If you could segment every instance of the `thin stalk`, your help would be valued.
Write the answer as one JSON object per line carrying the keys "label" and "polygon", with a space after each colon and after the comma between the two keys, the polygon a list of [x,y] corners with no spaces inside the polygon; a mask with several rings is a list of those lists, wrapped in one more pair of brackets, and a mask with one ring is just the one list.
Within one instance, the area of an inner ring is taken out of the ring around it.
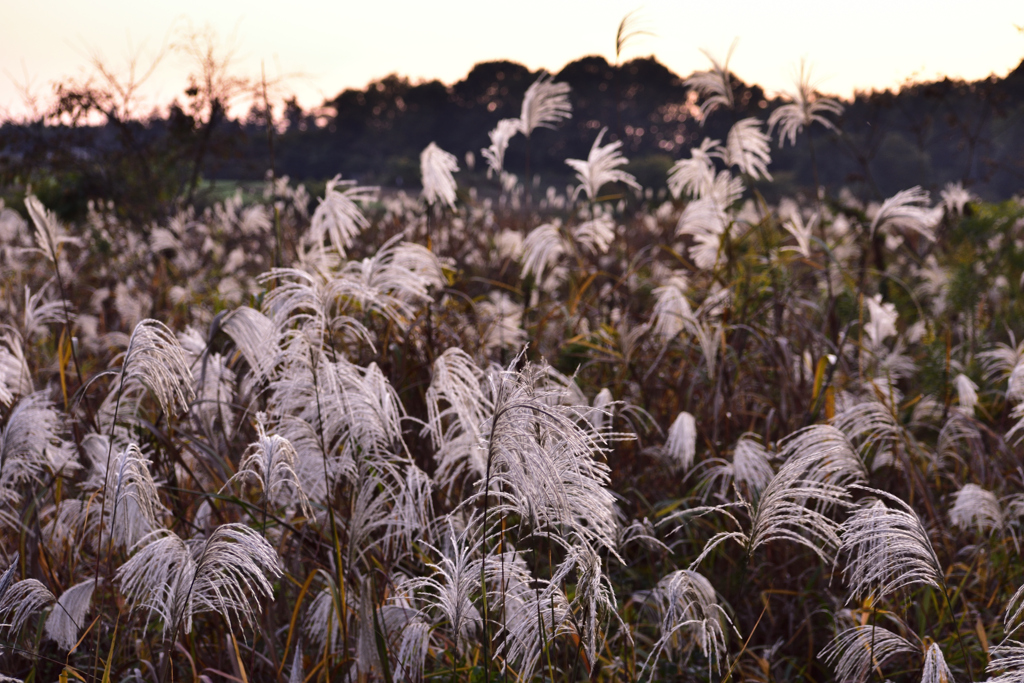
{"label": "thin stalk", "polygon": [[941,590],[942,594],[945,600],[960,648],[964,657],[968,672],[970,683],[974,683],[973,672],[970,659],[960,633],[960,629],[948,595],[948,592],[944,581]]}
{"label": "thin stalk", "polygon": [[875,660],[875,641],[876,629],[877,609],[874,600],[872,600],[872,612],[871,619],[872,635],[870,645],[870,660],[872,664],[872,668],[878,682],[878,683],[882,683],[882,677],[880,669]]}
{"label": "thin stalk", "polygon": [[[64,316],[64,326],[66,338],[71,346],[72,357],[80,387],[85,385],[78,358],[76,346],[73,341],[67,295],[60,270],[56,245],[51,240],[47,240],[51,258],[54,264],[54,269],[60,291]],[[98,427],[89,404],[86,402],[86,412],[90,422],[94,428]],[[77,429],[75,433],[77,437]]]}
{"label": "thin stalk", "polygon": [[[341,603],[340,608],[343,613],[346,609],[346,595],[341,554],[333,505],[331,498],[332,485],[327,464],[327,451],[323,435],[323,425],[322,408],[320,399],[318,381],[312,348],[310,348],[311,370],[313,377],[314,387],[316,398],[318,422],[318,438],[320,443],[326,488],[326,500],[332,535],[332,545],[335,552],[336,570],[338,584],[341,595]],[[343,635],[344,650],[347,656],[348,648],[347,619],[344,614],[339,614]]]}

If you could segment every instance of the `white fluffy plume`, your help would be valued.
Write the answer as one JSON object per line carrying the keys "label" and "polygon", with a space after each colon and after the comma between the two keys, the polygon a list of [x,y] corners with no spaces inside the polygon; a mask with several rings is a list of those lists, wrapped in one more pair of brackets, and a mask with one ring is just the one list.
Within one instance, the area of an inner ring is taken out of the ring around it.
{"label": "white fluffy plume", "polygon": [[423,187],[422,194],[430,206],[440,203],[445,204],[450,208],[454,208],[456,196],[456,184],[452,174],[460,169],[455,156],[443,150],[432,141],[421,153],[420,158],[421,175]]}
{"label": "white fluffy plume", "polygon": [[369,222],[360,208],[360,204],[375,199],[379,188],[358,186],[353,180],[342,180],[339,174],[327,182],[324,196],[320,201],[312,217],[308,238],[313,245],[322,246],[326,235],[332,245],[343,257],[359,233],[368,227]]}
{"label": "white fluffy plume", "polygon": [[193,618],[196,614],[213,611],[221,613],[231,626],[240,622],[251,624],[255,616],[257,600],[272,597],[273,589],[267,576],[277,578],[280,574],[278,556],[270,544],[255,531],[241,524],[226,524],[217,528],[209,538],[186,541],[169,531],[158,531],[150,541],[118,569],[117,576],[123,592],[134,608],[145,608],[162,619],[164,637],[181,627],[186,634],[191,631]]}
{"label": "white fluffy plume", "polygon": [[567,159],[566,163],[576,171],[576,177],[581,183],[573,193],[573,198],[577,197],[582,190],[592,202],[598,198],[600,189],[606,184],[620,182],[638,192],[642,189],[635,177],[619,168],[629,162],[621,153],[622,141],[616,141],[603,146],[601,142],[608,128],[602,128],[591,147],[587,160]]}
{"label": "white fluffy plume", "polygon": [[834,129],[835,125],[824,114],[840,115],[843,111],[843,106],[836,100],[819,94],[810,80],[811,74],[805,63],[801,62],[796,91],[788,95],[792,102],[781,106],[772,112],[768,121],[769,134],[778,126],[780,145],[787,141],[794,146],[797,134],[814,123],[818,123],[828,129]]}
{"label": "white fluffy plume", "polygon": [[819,655],[827,663],[835,669],[836,680],[848,683],[863,683],[870,674],[873,667],[882,665],[889,659],[900,654],[912,654],[918,651],[913,644],[901,636],[881,626],[859,625],[840,632]]}
{"label": "white fluffy plume", "polygon": [[668,439],[665,445],[665,456],[675,467],[684,472],[688,471],[692,466],[696,450],[697,432],[696,422],[694,416],[684,411],[679,413],[669,430]]}
{"label": "white fluffy plume", "polygon": [[520,119],[520,129],[528,139],[537,127],[553,128],[556,123],[571,117],[572,107],[569,99],[570,87],[567,83],[553,82],[551,74],[543,73],[526,91],[522,105]]}
{"label": "white fluffy plume", "polygon": [[85,626],[85,617],[89,608],[96,583],[96,579],[88,579],[67,589],[59,598],[50,613],[45,625],[47,636],[56,642],[61,649],[69,650],[77,643],[81,629]]}
{"label": "white fluffy plume", "polygon": [[[943,587],[943,572],[928,535],[916,513],[906,503],[883,491],[861,487],[876,498],[867,500],[842,524],[842,544],[839,552],[848,559],[844,573],[850,586],[850,601],[870,597],[874,600],[882,600],[900,589],[919,584],[926,584],[938,588]],[[886,501],[894,506],[888,508]]]}
{"label": "white fluffy plume", "polygon": [[482,149],[482,155],[488,164],[487,177],[489,178],[493,175],[500,177],[504,169],[504,159],[505,153],[512,138],[523,129],[520,119],[501,119],[489,133],[490,143],[489,147]]}

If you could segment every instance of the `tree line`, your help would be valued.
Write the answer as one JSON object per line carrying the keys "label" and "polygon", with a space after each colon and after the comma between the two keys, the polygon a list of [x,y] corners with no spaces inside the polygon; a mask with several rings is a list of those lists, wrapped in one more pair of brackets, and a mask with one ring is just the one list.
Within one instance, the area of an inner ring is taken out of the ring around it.
{"label": "tree line", "polygon": [[[274,106],[258,82],[248,84],[256,95],[247,116],[229,116],[228,99],[246,85],[226,73],[227,62],[217,63],[191,80],[183,95],[159,114],[138,115],[121,106],[108,84],[67,82],[56,86],[54,104],[34,119],[0,124],[0,192],[9,205],[30,189],[65,218],[84,217],[90,201],[113,202],[125,217],[145,222],[191,201],[201,204],[231,181],[263,180],[269,172],[316,185],[339,173],[362,183],[415,190],[419,186],[418,157],[431,141],[458,156],[463,173],[482,181],[484,163],[474,163],[498,120],[517,116],[526,89],[540,74],[512,61],[495,61],[476,64],[465,78],[450,86],[435,80],[418,84],[394,74],[370,83],[363,89],[347,89],[313,110],[303,110],[293,97]],[[814,186],[815,165],[820,183],[834,192],[845,186],[862,197],[880,199],[912,184],[938,190],[947,182],[960,181],[984,199],[1006,199],[1024,187],[1024,62],[1008,75],[969,82],[949,79],[905,85],[899,89],[858,93],[847,103],[834,131],[815,126],[811,132],[816,160],[806,144],[772,150],[775,182],[758,188],[767,193],[793,193]],[[733,123],[748,116],[765,117],[786,101],[732,75],[734,108],[701,124],[695,92],[678,76],[651,56],[611,65],[602,57],[588,56],[567,64],[553,79],[570,85],[573,115],[556,134],[544,130],[530,143],[515,139],[507,152],[506,169],[523,177],[528,165],[539,194],[551,185],[561,189],[573,176],[564,159],[585,157],[599,130],[608,125],[608,141],[621,140],[638,182],[656,192],[664,187],[668,168],[705,137],[724,139]]]}

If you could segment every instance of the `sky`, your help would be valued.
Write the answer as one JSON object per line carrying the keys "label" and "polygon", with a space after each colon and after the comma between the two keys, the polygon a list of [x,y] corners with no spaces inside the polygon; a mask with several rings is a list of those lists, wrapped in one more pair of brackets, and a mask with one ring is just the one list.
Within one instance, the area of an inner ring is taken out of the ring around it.
{"label": "sky", "polygon": [[[436,79],[449,84],[461,79],[476,62],[507,59],[554,72],[581,56],[598,54],[614,62],[616,28],[625,14],[636,9],[637,26],[655,35],[638,37],[627,45],[621,58],[653,56],[683,77],[710,64],[701,50],[723,59],[733,41],[739,39],[729,66],[738,77],[771,93],[790,90],[801,59],[812,65],[814,79],[823,92],[848,97],[856,90],[894,88],[906,81],[949,77],[971,79],[1009,73],[1024,57],[1024,4],[1017,0],[929,0],[865,0],[843,3],[821,0],[645,0],[520,0],[515,3],[451,0],[311,1],[290,6],[277,0],[178,0],[158,3],[135,0],[48,1],[0,0],[0,118],[25,116],[27,92],[42,107],[52,98],[53,84],[71,77],[85,79],[96,57],[123,80],[133,54],[139,71],[144,73],[162,50],[165,55],[138,91],[137,111],[145,113],[182,97],[193,62],[174,48],[190,32],[211,31],[220,47],[233,49],[233,73],[259,81],[262,69],[280,97],[294,95],[304,108],[316,107],[348,87],[361,88],[372,80],[395,72],[414,81]],[[234,110],[249,107],[240,98]]]}

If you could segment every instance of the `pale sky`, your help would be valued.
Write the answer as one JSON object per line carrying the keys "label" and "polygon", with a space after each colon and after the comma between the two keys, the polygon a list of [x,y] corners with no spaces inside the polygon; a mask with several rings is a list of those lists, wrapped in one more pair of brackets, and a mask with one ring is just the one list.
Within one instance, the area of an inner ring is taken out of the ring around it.
{"label": "pale sky", "polygon": [[[416,80],[437,78],[449,85],[462,78],[477,61],[507,59],[556,72],[573,59],[596,53],[613,61],[616,27],[625,13],[639,8],[640,26],[655,34],[627,45],[623,59],[652,55],[681,76],[708,66],[702,47],[722,59],[735,38],[740,39],[729,67],[745,82],[760,84],[771,93],[790,88],[800,58],[807,58],[822,91],[847,97],[856,89],[896,87],[909,78],[928,79],[944,76],[972,79],[1009,73],[1024,57],[1024,7],[1020,0],[932,1],[878,0],[841,3],[824,0],[705,0],[701,2],[659,0],[522,0],[510,4],[475,0],[383,0],[286,3],[261,0],[181,0],[160,3],[135,0],[50,0],[43,2],[0,0],[0,116],[25,113],[19,85],[26,85],[45,102],[51,95],[53,82],[87,73],[90,54],[99,53],[114,70],[126,70],[127,56],[141,49],[139,63],[145,66],[162,45],[174,43],[188,27],[213,29],[224,44],[236,45],[235,73],[259,80],[262,62],[270,79],[282,78],[284,94],[295,94],[305,108],[318,105],[347,87],[363,87],[370,81],[393,72]],[[181,53],[169,52],[141,91],[139,110],[145,112],[181,97],[191,65]]]}

